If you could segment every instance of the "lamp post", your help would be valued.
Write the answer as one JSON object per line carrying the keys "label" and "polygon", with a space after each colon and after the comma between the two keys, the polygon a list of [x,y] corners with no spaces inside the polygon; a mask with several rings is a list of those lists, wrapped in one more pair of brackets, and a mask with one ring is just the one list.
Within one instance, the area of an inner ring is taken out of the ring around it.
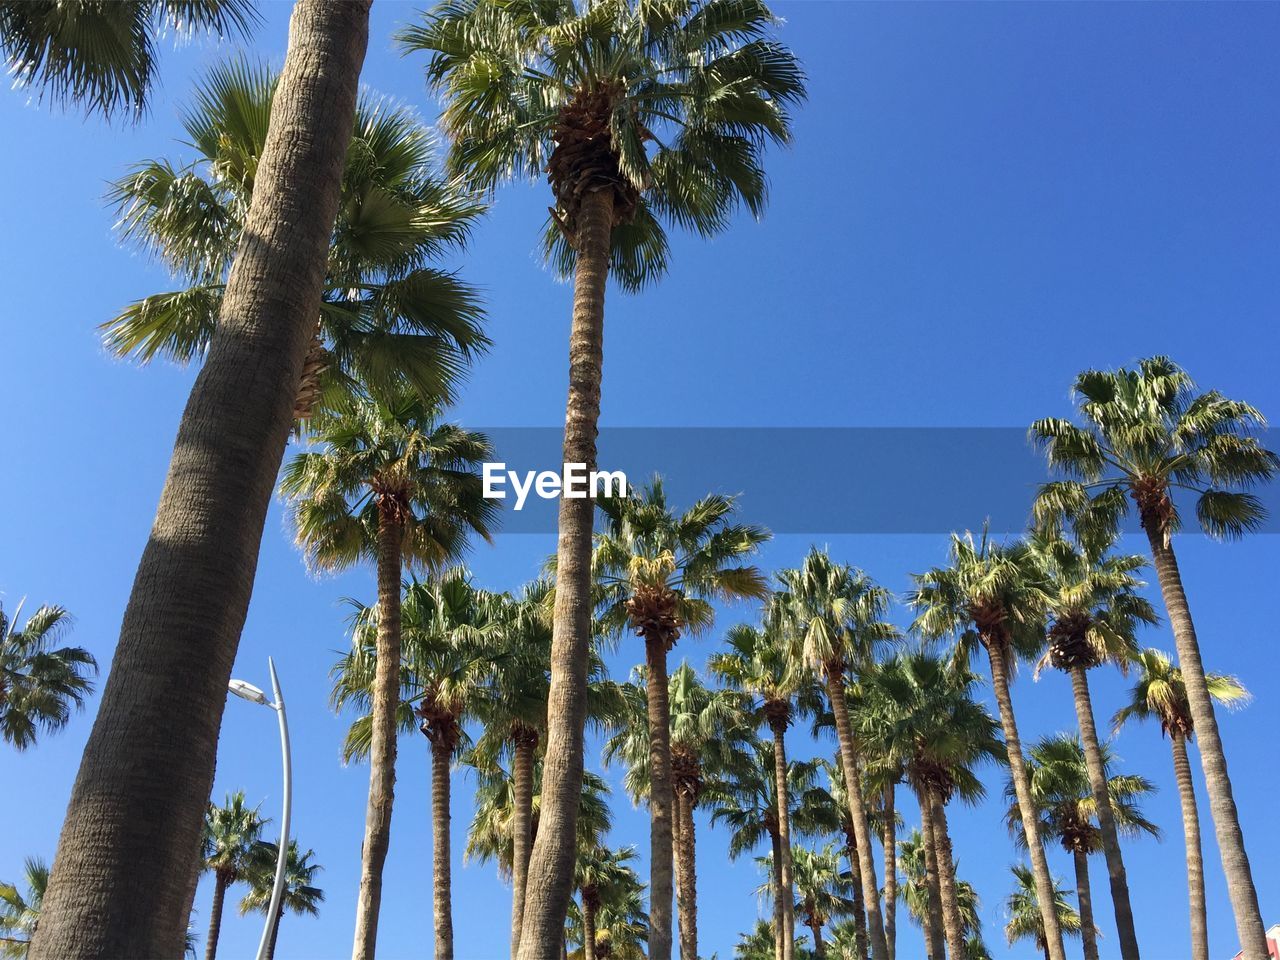
{"label": "lamp post", "polygon": [[290,825],[291,803],[291,754],[285,706],[273,660],[269,657],[268,662],[271,681],[275,702],[270,701],[261,689],[245,681],[233,679],[227,684],[230,692],[248,701],[269,707],[276,711],[280,728],[283,771],[283,788],[284,792],[281,831],[273,890],[268,910],[267,919],[257,954],[257,960],[265,960],[278,917],[285,884]]}

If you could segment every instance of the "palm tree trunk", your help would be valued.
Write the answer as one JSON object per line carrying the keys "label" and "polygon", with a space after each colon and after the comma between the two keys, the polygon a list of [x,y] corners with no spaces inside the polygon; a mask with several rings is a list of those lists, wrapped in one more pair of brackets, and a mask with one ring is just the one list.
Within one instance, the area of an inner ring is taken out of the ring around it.
{"label": "palm tree trunk", "polygon": [[1184,832],[1190,909],[1191,951],[1192,960],[1209,960],[1204,869],[1197,802],[1185,735],[1175,728],[1171,733],[1171,741],[1176,780],[1180,797]]}
{"label": "palm tree trunk", "polygon": [[138,567],[110,672],[69,803],[39,927],[28,954],[34,960],[59,960],[111,956],[180,956],[184,948],[200,830],[213,781],[218,737],[232,667],[252,590],[263,527],[292,421],[293,401],[321,295],[367,37],[370,0],[298,0],[291,22],[289,44],[242,237],[225,290],[218,325],[184,411],[152,531]]}
{"label": "palm tree trunk", "polygon": [[850,870],[853,883],[852,909],[854,925],[855,945],[859,960],[865,960],[868,954],[868,942],[865,900],[861,884],[857,853],[856,843],[846,844],[846,855],[850,864]]}
{"label": "palm tree trunk", "polygon": [[228,884],[221,874],[215,873],[215,883],[210,912],[210,922],[205,951],[205,960],[215,960],[224,904],[225,894]]}
{"label": "palm tree trunk", "polygon": [[774,747],[774,769],[779,839],[779,855],[778,874],[780,893],[779,899],[782,905],[781,932],[782,960],[793,960],[795,927],[794,916],[793,870],[791,853],[789,795],[787,778],[788,766],[785,741],[785,722],[780,721],[771,725]]}
{"label": "palm tree trunk", "polygon": [[516,957],[518,953],[525,897],[531,840],[533,780],[536,744],[534,735],[526,731],[518,731],[515,737],[513,768],[514,809],[513,814],[513,889],[511,957]]}
{"label": "palm tree trunk", "polygon": [[451,829],[450,770],[453,748],[449,742],[432,743],[433,901],[434,936],[435,940],[435,960],[453,960],[454,945],[451,904],[451,854],[450,833]]}
{"label": "palm tree trunk", "polygon": [[669,694],[665,643],[661,640],[645,640],[647,674],[645,683],[650,737],[650,785],[649,806],[651,822],[649,960],[670,960],[672,941],[673,833],[672,815],[673,801],[670,745]]}
{"label": "palm tree trunk", "polygon": [[1044,925],[1048,960],[1066,960],[1059,923],[1054,907],[1055,901],[1052,882],[1040,834],[1036,808],[1031,796],[1025,761],[1018,733],[1008,682],[1008,676],[1003,650],[993,645],[987,646],[994,693],[996,697],[1011,775],[1015,790],[1036,886],[1039,909]]}
{"label": "palm tree trunk", "polygon": [[921,829],[925,857],[927,902],[929,922],[929,954],[936,960],[946,960],[945,952],[947,928],[943,911],[937,854],[936,833],[932,807],[923,787],[915,787],[921,815]]}
{"label": "palm tree trunk", "polygon": [[1124,960],[1139,960],[1139,951],[1125,869],[1107,783],[1107,778],[1094,719],[1087,674],[1083,667],[1075,666],[1069,671],[1084,754],[1093,797],[1095,803],[1108,874],[1121,954]]}
{"label": "palm tree trunk", "polygon": [[276,921],[273,927],[266,954],[264,960],[273,960],[284,913],[283,905],[277,909]]}
{"label": "palm tree trunk", "polygon": [[675,854],[677,877],[680,947],[681,960],[697,960],[697,899],[696,876],[696,846],[695,825],[693,815],[694,799],[687,794],[677,793],[675,797],[675,811],[679,826],[675,839]]}
{"label": "palm tree trunk", "polygon": [[402,526],[391,507],[379,507],[377,574],[378,590],[378,616],[375,671],[371,710],[370,777],[352,960],[374,960],[382,887],[382,872],[389,847],[397,750],[397,730],[396,715],[399,703],[401,655],[401,548]]}
{"label": "palm tree trunk", "polygon": [[942,902],[945,935],[951,960],[969,960],[964,923],[960,913],[954,857],[945,808],[936,790],[930,787],[928,793],[933,816],[934,840],[939,876],[939,889]]}
{"label": "palm tree trunk", "polygon": [[814,948],[813,953],[815,958],[822,960],[826,957],[826,952],[825,943],[822,936],[822,923],[815,921],[809,925],[814,934]]}
{"label": "palm tree trunk", "polygon": [[[594,504],[590,498],[560,498],[557,566],[546,751],[543,763],[542,801],[539,825],[529,868],[519,960],[545,960],[558,952],[572,886],[578,808],[581,798],[588,656],[591,634],[590,567]],[[586,464],[589,471],[595,467],[601,383],[605,294],[610,252],[613,211],[613,191],[602,190],[585,197],[579,215],[573,311],[569,350],[570,372],[563,451],[565,462]]]}
{"label": "palm tree trunk", "polygon": [[1268,960],[1268,950],[1264,927],[1227,768],[1226,759],[1205,677],[1199,646],[1174,551],[1163,532],[1152,523],[1147,530],[1155,567],[1174,638],[1201,759],[1215,832],[1244,960]]}
{"label": "palm tree trunk", "polygon": [[1076,849],[1072,851],[1076,878],[1077,896],[1082,927],[1081,929],[1084,955],[1085,960],[1099,960],[1097,941],[1097,932],[1094,919],[1091,888],[1088,871],[1088,856],[1084,851]]}
{"label": "palm tree trunk", "polygon": [[583,927],[583,960],[595,960],[596,956],[595,946],[596,940],[596,908],[590,903],[584,902],[582,911]]}
{"label": "palm tree trunk", "polygon": [[887,960],[887,951],[874,864],[870,850],[870,838],[865,807],[863,801],[856,745],[851,730],[843,679],[838,673],[828,671],[826,686],[836,724],[842,765],[854,831],[857,839],[859,867],[868,920],[869,933],[873,960]]}
{"label": "palm tree trunk", "polygon": [[[782,960],[784,955],[785,927],[781,872],[782,850],[779,833],[770,831],[773,857],[771,862],[773,874],[774,904],[774,924],[775,956],[776,960]],[[791,908],[794,917],[794,901]]]}
{"label": "palm tree trunk", "polygon": [[896,792],[894,784],[890,783],[885,787],[883,805],[884,823],[882,827],[884,888],[884,925],[888,960],[896,960],[896,912],[897,890],[896,837]]}

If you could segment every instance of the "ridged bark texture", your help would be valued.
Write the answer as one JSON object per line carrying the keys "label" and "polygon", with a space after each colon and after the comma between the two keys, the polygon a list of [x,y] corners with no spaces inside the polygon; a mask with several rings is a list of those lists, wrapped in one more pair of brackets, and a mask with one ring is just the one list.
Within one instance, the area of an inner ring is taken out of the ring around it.
{"label": "ridged bark texture", "polygon": [[1020,741],[1009,688],[1007,669],[1002,651],[994,646],[987,646],[994,692],[997,702],[1011,776],[1014,785],[1037,892],[1037,898],[1045,932],[1045,950],[1048,960],[1066,960],[1059,923],[1056,913],[1052,882],[1039,830],[1038,813],[1031,796],[1025,761]]}
{"label": "ridged bark texture", "polygon": [[678,828],[675,834],[675,851],[680,952],[682,960],[698,960],[696,860],[696,835],[693,815],[694,798],[677,790],[675,797],[675,815]]}
{"label": "ridged bark texture", "polygon": [[516,736],[514,752],[513,771],[514,808],[513,815],[513,893],[511,957],[517,957],[526,890],[531,840],[533,782],[536,742],[528,733],[521,733]]}
{"label": "ridged bark texture", "polygon": [[896,831],[896,792],[894,784],[889,784],[884,791],[883,809],[885,820],[882,829],[884,885],[884,923],[888,960],[896,960],[896,918],[897,896]]}
{"label": "ridged bark texture", "polygon": [[[775,948],[775,959],[782,960],[784,949],[784,938],[783,931],[785,926],[783,901],[781,894],[782,887],[781,874],[782,848],[778,832],[771,832],[773,881],[774,893],[774,908],[773,913]],[[794,901],[791,908],[794,915]]]}
{"label": "ridged bark texture", "polygon": [[1197,637],[1173,548],[1161,531],[1152,524],[1147,530],[1155,568],[1174,637],[1201,760],[1215,832],[1242,951],[1242,960],[1267,960],[1269,955],[1263,923],[1228,772],[1226,759],[1207,685]]}
{"label": "ridged bark texture", "polygon": [[828,672],[826,686],[836,724],[841,762],[855,835],[857,839],[859,868],[868,921],[868,930],[873,960],[887,960],[887,951],[874,864],[871,854],[870,836],[858,767],[857,746],[852,734],[843,680],[838,674]]}
{"label": "ridged bark texture", "polygon": [[1139,951],[1127,880],[1117,829],[1107,787],[1107,778],[1094,719],[1087,674],[1083,667],[1076,665],[1069,671],[1080,733],[1092,793],[1096,807],[1117,927],[1119,947],[1124,960],[1139,960]]}
{"label": "ridged bark texture", "polygon": [[781,893],[781,932],[782,960],[793,960],[795,928],[794,917],[793,867],[791,853],[789,795],[787,779],[787,758],[785,740],[785,723],[778,722],[772,726],[775,766],[774,770],[777,805],[779,851],[778,876]]}
{"label": "ridged bark texture", "polygon": [[588,903],[582,909],[584,942],[583,947],[583,960],[596,960],[596,952],[595,948],[596,938],[596,910],[594,906]]}
{"label": "ridged bark texture", "polygon": [[853,885],[852,898],[852,911],[855,935],[855,947],[859,960],[868,956],[868,941],[865,902],[861,884],[856,842],[846,844],[846,853],[850,866],[850,873]]}
{"label": "ridged bark texture", "polygon": [[934,960],[945,960],[946,926],[942,903],[934,819],[931,805],[923,788],[917,787],[916,791],[920,809],[922,841],[924,845],[928,915],[927,931],[929,955]]}
{"label": "ridged bark texture", "polygon": [[663,641],[645,640],[647,675],[645,684],[650,738],[650,783],[649,808],[651,823],[649,960],[670,960],[672,947],[673,841],[673,795],[670,744],[670,723],[667,663],[667,652]]}
{"label": "ridged bark texture", "polygon": [[1085,960],[1099,960],[1096,929],[1092,901],[1092,893],[1088,870],[1088,854],[1076,848],[1072,853],[1076,879],[1077,897],[1082,925],[1082,935],[1083,951]]}
{"label": "ridged bark texture", "polygon": [[432,802],[433,862],[433,919],[435,950],[435,960],[453,960],[454,946],[451,904],[451,799],[450,765],[452,757],[452,743],[432,743]]}
{"label": "ridged bark texture", "polygon": [[933,814],[934,838],[939,877],[939,888],[942,904],[945,935],[951,960],[968,960],[968,952],[963,921],[959,908],[954,857],[945,807],[940,798],[936,789],[929,788],[929,796]]}
{"label": "ridged bark texture", "polygon": [[[594,504],[591,499],[560,498],[557,567],[546,752],[544,757],[540,817],[528,874],[519,960],[553,960],[560,955],[574,864],[577,814],[581,796],[588,657],[591,634],[590,567]],[[597,428],[600,406],[605,295],[613,218],[613,192],[603,189],[585,198],[579,216],[574,296],[569,355],[569,384],[563,452],[564,460],[595,469]]]}
{"label": "ridged bark texture", "polygon": [[370,772],[353,947],[353,960],[374,960],[382,887],[382,874],[389,847],[394,794],[397,736],[396,714],[400,696],[401,638],[401,525],[390,505],[380,505],[377,561],[378,615],[375,671],[371,709]]}
{"label": "ridged bark texture", "polygon": [[225,899],[225,893],[230,881],[224,878],[222,874],[215,873],[214,891],[210,911],[210,921],[205,950],[205,960],[215,960]]}
{"label": "ridged bark texture", "polygon": [[1187,748],[1187,738],[1176,729],[1171,732],[1171,742],[1176,781],[1180,798],[1185,844],[1190,916],[1191,960],[1209,960],[1204,869],[1198,809],[1193,778]]}
{"label": "ridged bark texture", "polygon": [[213,782],[218,736],[232,667],[253,586],[264,521],[293,419],[293,403],[321,295],[368,32],[369,0],[299,0],[292,16],[288,48],[244,229],[226,286],[217,328],[186,405],[152,530],[136,574],[111,669],[70,799],[39,927],[28,955],[34,960],[182,956],[202,821]]}

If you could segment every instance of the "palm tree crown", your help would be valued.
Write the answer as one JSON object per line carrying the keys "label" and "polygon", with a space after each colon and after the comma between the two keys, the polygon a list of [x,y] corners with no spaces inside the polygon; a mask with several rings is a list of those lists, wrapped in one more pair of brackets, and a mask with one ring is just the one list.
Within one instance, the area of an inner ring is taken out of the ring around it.
{"label": "palm tree crown", "polygon": [[13,884],[0,882],[0,958],[21,960],[27,956],[28,948],[38,922],[49,877],[49,867],[40,858],[28,857],[24,863],[26,891],[25,895]]}
{"label": "palm tree crown", "polygon": [[202,840],[202,849],[205,869],[217,874],[226,883],[233,883],[244,874],[254,858],[260,854],[262,828],[270,821],[261,816],[257,807],[251,809],[246,805],[244,791],[236,791],[227,795],[225,802],[220,806],[210,803],[205,819]]}
{"label": "palm tree crown", "polygon": [[80,708],[93,687],[91,676],[97,672],[96,659],[82,647],[53,647],[72,624],[71,615],[62,607],[45,605],[36,610],[21,629],[0,610],[0,737],[21,751],[35,744],[39,731],[51,733],[61,729],[68,723],[73,708]]}
{"label": "palm tree crown", "polygon": [[624,287],[635,289],[660,276],[667,266],[666,222],[710,235],[723,229],[740,203],[758,216],[768,195],[761,157],[767,142],[787,143],[791,135],[787,108],[805,98],[804,76],[792,53],[768,36],[777,22],[761,0],[601,0],[581,4],[568,0],[453,0],[438,5],[422,24],[403,30],[398,39],[408,49],[429,52],[428,79],[446,98],[442,121],[452,140],[451,166],[484,190],[507,178],[549,179],[556,202],[546,229],[548,254],[563,271],[570,272],[575,261],[579,211],[585,197],[604,191],[611,194],[613,216],[611,271]]}
{"label": "palm tree crown", "polygon": [[[1138,672],[1137,681],[1130,691],[1130,702],[1115,713],[1112,722],[1115,731],[1130,720],[1158,719],[1164,734],[1177,733],[1189,739],[1194,737],[1194,727],[1181,670],[1174,665],[1169,655],[1157,649],[1145,649],[1132,660]],[[1247,704],[1251,696],[1238,679],[1231,675],[1207,673],[1205,678],[1210,696],[1218,703],[1236,707]]]}
{"label": "palm tree crown", "polygon": [[[1022,864],[1015,864],[1010,868],[1015,881],[1015,889],[1005,902],[1008,915],[1005,931],[1008,942],[1012,945],[1023,939],[1031,939],[1042,952],[1046,951],[1046,941],[1043,918],[1040,910],[1035,879],[1030,868]],[[1062,934],[1079,936],[1082,930],[1082,922],[1080,916],[1070,904],[1068,897],[1071,892],[1060,888],[1061,880],[1053,879],[1054,911]]]}
{"label": "palm tree crown", "polygon": [[[314,850],[301,851],[296,840],[290,840],[286,860],[285,884],[279,911],[318,917],[320,904],[326,899],[323,890],[315,886],[316,875],[323,869],[312,861]],[[265,842],[262,846],[262,854],[257,860],[262,869],[249,872],[250,889],[241,900],[240,913],[257,912],[266,913],[269,908],[273,891],[278,845]]]}

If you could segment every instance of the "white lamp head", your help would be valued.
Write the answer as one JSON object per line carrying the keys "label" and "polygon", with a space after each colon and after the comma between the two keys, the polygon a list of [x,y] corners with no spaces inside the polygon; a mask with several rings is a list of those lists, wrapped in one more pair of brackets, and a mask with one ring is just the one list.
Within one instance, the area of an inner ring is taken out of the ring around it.
{"label": "white lamp head", "polygon": [[233,679],[227,685],[230,692],[244,699],[263,705],[268,705],[268,700],[264,692],[255,686],[243,680]]}

